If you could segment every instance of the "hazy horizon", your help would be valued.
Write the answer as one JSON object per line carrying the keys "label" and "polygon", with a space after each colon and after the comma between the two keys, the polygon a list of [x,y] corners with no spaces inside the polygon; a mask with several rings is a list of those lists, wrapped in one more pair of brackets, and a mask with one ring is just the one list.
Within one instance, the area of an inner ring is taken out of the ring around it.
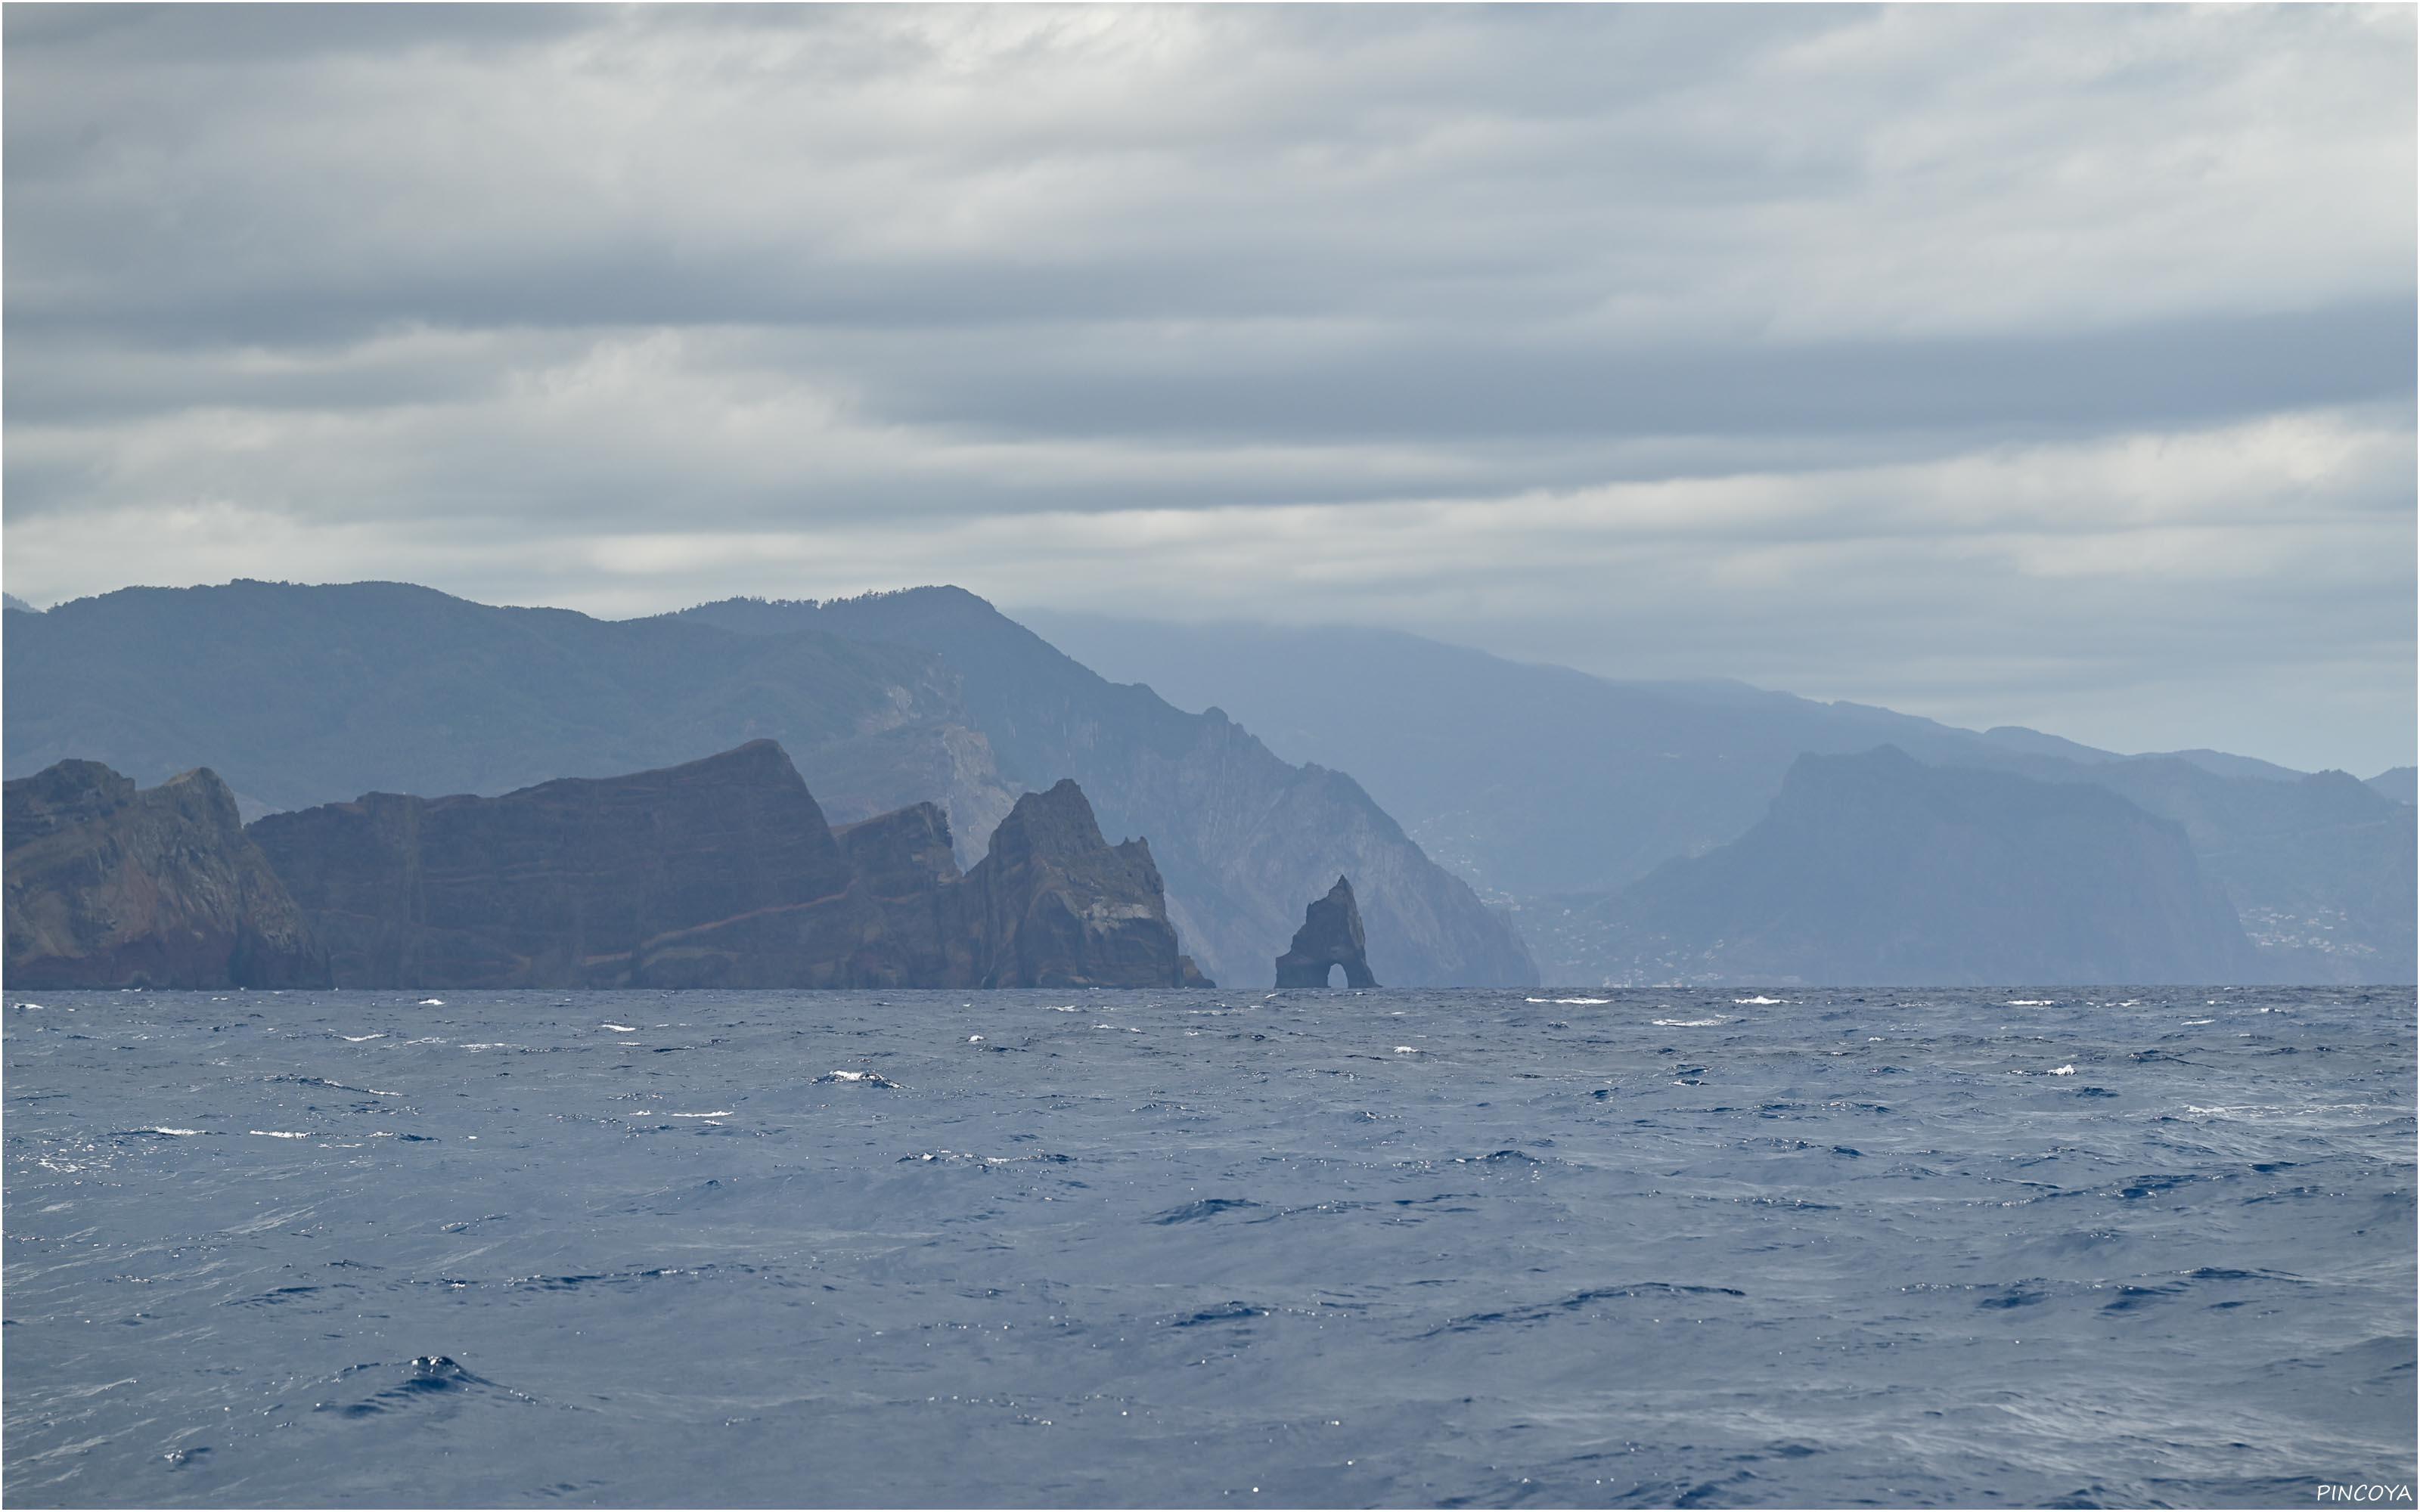
{"label": "hazy horizon", "polygon": [[41,605],[136,581],[402,579],[473,598],[628,616],[741,594],[808,598],[952,581],[1003,605],[1145,618],[1371,625],[1627,680],[1721,677],[1978,727],[2021,724],[2119,751],[2212,747],[2303,768],[2410,765],[2415,727],[2414,18],[2410,8],[783,8],[12,7],[6,26],[6,587]]}

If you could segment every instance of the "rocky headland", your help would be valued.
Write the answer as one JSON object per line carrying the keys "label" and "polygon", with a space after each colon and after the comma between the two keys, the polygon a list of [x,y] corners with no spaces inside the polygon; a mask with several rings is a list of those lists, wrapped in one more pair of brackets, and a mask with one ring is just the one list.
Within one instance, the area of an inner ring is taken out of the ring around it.
{"label": "rocky headland", "polygon": [[1181,955],[1146,842],[1106,843],[1081,792],[1071,782],[1019,799],[995,832],[990,856],[961,876],[944,814],[927,802],[834,831],[780,745],[761,739],[700,762],[613,778],[560,779],[495,797],[378,795],[256,820],[251,833],[324,944],[338,985],[371,987],[887,987],[1175,986],[1200,980]]}
{"label": "rocky headland", "polygon": [[301,911],[241,825],[235,797],[209,769],[191,770],[147,790],[98,762],[70,760],[5,785],[5,949],[10,987],[281,988],[329,985],[330,968]]}

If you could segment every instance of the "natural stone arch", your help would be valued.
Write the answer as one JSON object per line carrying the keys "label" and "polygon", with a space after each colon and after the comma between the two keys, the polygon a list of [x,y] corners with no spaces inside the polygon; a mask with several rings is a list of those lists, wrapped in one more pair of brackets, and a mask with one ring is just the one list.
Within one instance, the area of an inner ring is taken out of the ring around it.
{"label": "natural stone arch", "polygon": [[1308,904],[1305,921],[1287,952],[1276,959],[1276,976],[1279,988],[1324,988],[1328,986],[1332,966],[1342,965],[1348,988],[1369,989],[1379,986],[1367,963],[1364,928],[1349,880],[1341,875],[1332,889],[1324,897]]}

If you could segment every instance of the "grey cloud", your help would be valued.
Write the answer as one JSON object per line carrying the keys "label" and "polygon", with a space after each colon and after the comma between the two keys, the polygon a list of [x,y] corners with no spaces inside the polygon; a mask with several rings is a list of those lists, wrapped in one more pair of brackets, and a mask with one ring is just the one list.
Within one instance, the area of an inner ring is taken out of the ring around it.
{"label": "grey cloud", "polygon": [[[931,578],[1131,612],[1341,612],[1613,671],[1736,673],[1837,695],[2015,701],[2122,711],[2125,686],[2180,721],[2229,668],[2306,667],[2347,713],[2311,715],[2283,673],[2248,708],[2408,748],[2414,344],[2413,22],[2408,8],[1097,8],[17,7],[6,12],[7,528],[12,589],[44,601],[148,570],[305,576],[409,570],[465,592],[639,610],[731,591],[831,592]],[[2350,666],[2399,693],[2370,708]]]}

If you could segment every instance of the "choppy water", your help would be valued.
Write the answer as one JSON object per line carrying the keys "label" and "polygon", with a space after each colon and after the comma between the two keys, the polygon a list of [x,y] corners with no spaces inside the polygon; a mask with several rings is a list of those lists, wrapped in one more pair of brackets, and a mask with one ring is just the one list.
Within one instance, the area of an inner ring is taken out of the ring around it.
{"label": "choppy water", "polygon": [[2159,991],[1734,995],[1456,993],[535,994],[33,995],[7,1012],[6,1496],[10,1504],[1281,1505],[1439,1504],[2312,1504],[2319,1482],[2414,1482],[2413,1005],[2410,992]]}

